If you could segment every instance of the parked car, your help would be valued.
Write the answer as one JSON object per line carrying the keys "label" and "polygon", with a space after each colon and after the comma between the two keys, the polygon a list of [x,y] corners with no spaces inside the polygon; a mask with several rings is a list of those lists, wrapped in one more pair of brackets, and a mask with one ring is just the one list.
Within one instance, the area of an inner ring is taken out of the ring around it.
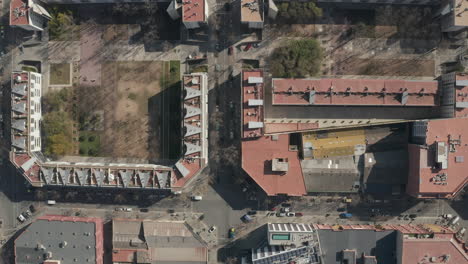
{"label": "parked car", "polygon": [[246,213],[249,215],[257,215],[257,211],[253,210]]}
{"label": "parked car", "polygon": [[297,217],[299,217],[303,216],[303,213],[299,212],[296,212],[295,215]]}
{"label": "parked car", "polygon": [[50,205],[55,205],[56,203],[56,201],[54,200],[47,200],[47,204]]}
{"label": "parked car", "polygon": [[341,213],[340,216],[340,218],[343,218],[348,219],[352,217],[352,214],[350,213]]}
{"label": "parked car", "polygon": [[278,217],[282,217],[286,216],[286,213],[280,212],[281,213],[277,213],[276,216]]}
{"label": "parked car", "polygon": [[346,210],[346,208],[342,207],[341,207],[336,210],[339,212],[345,212]]}
{"label": "parked car", "polygon": [[216,230],[216,226],[212,226],[208,231],[210,233],[214,232]]}
{"label": "parked car", "polygon": [[234,50],[232,46],[231,45],[228,49],[228,55],[232,55],[233,54],[233,50]]}
{"label": "parked car", "polygon": [[129,212],[133,211],[132,210],[132,208],[124,208],[124,211]]}
{"label": "parked car", "polygon": [[282,209],[281,207],[281,212],[286,213],[290,211],[290,208],[288,207],[283,207]]}
{"label": "parked car", "polygon": [[228,233],[228,237],[231,238],[235,238],[235,228],[230,228]]}
{"label": "parked car", "polygon": [[142,208],[141,207],[140,212],[144,212],[145,213],[149,212],[149,209],[147,208]]}
{"label": "parked car", "polygon": [[250,43],[246,45],[244,49],[244,51],[248,51],[252,46],[252,44]]}
{"label": "parked car", "polygon": [[27,210],[24,212],[23,211],[23,215],[26,219],[32,216],[32,214],[29,209]]}
{"label": "parked car", "polygon": [[29,210],[32,212],[30,213],[35,213],[36,211],[36,210],[35,206],[31,204],[29,207]]}
{"label": "parked car", "polygon": [[295,213],[291,212],[289,212],[286,214],[288,217],[292,217],[295,216]]}
{"label": "parked car", "polygon": [[196,195],[197,196],[193,196],[190,198],[194,201],[201,201],[202,200],[202,196]]}
{"label": "parked car", "polygon": [[26,219],[21,213],[17,218],[20,222],[24,222]]}
{"label": "parked car", "polygon": [[115,208],[115,211],[124,211],[124,208],[118,207],[119,208]]}
{"label": "parked car", "polygon": [[250,215],[246,214],[245,215],[241,217],[241,220],[245,222],[251,222],[253,219]]}

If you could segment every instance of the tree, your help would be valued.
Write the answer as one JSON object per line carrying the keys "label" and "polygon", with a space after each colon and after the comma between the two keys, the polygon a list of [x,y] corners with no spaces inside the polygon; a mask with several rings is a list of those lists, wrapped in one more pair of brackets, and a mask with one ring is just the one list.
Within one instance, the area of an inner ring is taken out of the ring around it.
{"label": "tree", "polygon": [[319,73],[323,56],[323,52],[318,42],[314,39],[303,39],[301,40],[293,40],[288,42],[286,46],[280,47],[274,50],[270,58],[271,71],[274,77],[279,78],[297,78],[317,75]]}
{"label": "tree", "polygon": [[73,16],[72,12],[69,10],[61,10],[57,7],[53,7],[51,10],[50,15],[51,13],[51,19],[48,23],[50,38],[53,39],[59,40],[63,40],[63,36],[70,31],[71,31],[74,25]]}
{"label": "tree", "polygon": [[282,3],[278,5],[278,20],[281,22],[285,22],[291,24],[308,24],[313,23],[315,19],[321,17],[323,14],[322,9],[317,7],[314,2],[306,2],[293,1],[289,2]]}
{"label": "tree", "polygon": [[48,155],[65,155],[71,153],[73,149],[72,138],[72,131],[71,133],[72,122],[68,114],[64,112],[55,111],[44,115],[44,119],[43,123],[44,133],[46,137],[46,142],[45,153]]}

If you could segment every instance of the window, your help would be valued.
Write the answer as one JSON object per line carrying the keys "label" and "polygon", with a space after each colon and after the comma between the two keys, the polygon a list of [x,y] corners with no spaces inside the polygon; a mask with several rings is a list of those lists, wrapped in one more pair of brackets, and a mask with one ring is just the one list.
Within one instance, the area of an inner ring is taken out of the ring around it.
{"label": "window", "polygon": [[273,240],[290,240],[290,235],[288,234],[273,234],[272,237]]}

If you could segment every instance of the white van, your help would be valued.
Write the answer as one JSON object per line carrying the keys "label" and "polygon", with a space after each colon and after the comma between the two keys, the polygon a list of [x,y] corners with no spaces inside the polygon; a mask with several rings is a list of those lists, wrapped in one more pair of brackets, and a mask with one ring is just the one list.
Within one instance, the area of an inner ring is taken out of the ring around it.
{"label": "white van", "polygon": [[202,200],[202,196],[193,196],[191,197],[193,201],[201,201]]}
{"label": "white van", "polygon": [[55,205],[56,203],[56,201],[54,200],[47,200],[47,204],[50,205]]}

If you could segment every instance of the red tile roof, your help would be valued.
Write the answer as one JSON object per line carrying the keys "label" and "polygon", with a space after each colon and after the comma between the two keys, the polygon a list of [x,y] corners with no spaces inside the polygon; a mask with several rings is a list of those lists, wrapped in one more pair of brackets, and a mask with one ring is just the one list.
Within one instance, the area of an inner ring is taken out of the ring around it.
{"label": "red tile roof", "polygon": [[247,71],[242,71],[242,100],[243,104],[242,109],[242,125],[243,123],[242,132],[242,137],[244,138],[257,137],[263,135],[263,128],[249,129],[248,126],[249,122],[263,122],[264,106],[249,106],[248,104],[249,100],[264,100],[264,84],[249,84],[248,79],[251,77],[259,77],[263,78],[263,71],[259,70],[251,70]]}
{"label": "red tile roof", "polygon": [[[453,264],[468,263],[468,255],[466,249],[463,244],[456,239],[453,234],[437,235],[433,238],[403,238],[401,263],[416,263],[425,264],[436,263]],[[444,261],[447,256],[448,258]]]}
{"label": "red tile roof", "polygon": [[[302,171],[297,151],[289,151],[289,135],[279,135],[277,140],[272,140],[272,136],[266,136],[256,139],[242,141],[242,167],[263,190],[269,195],[286,194],[290,196],[300,196],[306,194]],[[275,158],[288,158],[289,170],[286,172],[276,172],[272,171],[272,160]]]}
{"label": "red tile roof", "polygon": [[[416,81],[394,80],[370,79],[273,79],[273,104],[300,105],[309,105],[309,94],[315,91],[314,101],[312,105],[359,105],[414,106],[434,106],[439,104],[438,89],[438,83],[435,81]],[[408,92],[407,103],[402,105],[402,97],[404,92]]]}
{"label": "red tile roof", "polygon": [[28,1],[26,0],[12,0],[10,3],[10,25],[28,25],[29,23],[28,16],[29,18],[29,12]]}
{"label": "red tile roof", "polygon": [[[468,86],[456,86],[455,93],[456,102],[468,102]],[[468,108],[455,108],[455,117],[467,117],[468,115]],[[456,75],[456,80],[459,81],[464,80],[468,80],[468,75]]]}
{"label": "red tile roof", "polygon": [[[466,172],[468,168],[468,118],[454,118],[450,119],[429,120],[427,125],[426,140],[426,145],[429,147],[409,144],[409,178],[407,188],[408,193],[415,196],[426,197],[432,197],[436,196],[449,198],[453,196],[468,183],[468,175]],[[448,148],[447,154],[448,156],[447,169],[439,168],[436,163],[436,154],[434,148],[438,142],[444,142]],[[434,176],[443,174],[447,175],[447,180],[442,183],[434,180]],[[464,160],[465,156],[467,159],[466,163]]]}
{"label": "red tile roof", "polygon": [[183,0],[182,2],[183,16],[183,22],[200,22],[205,21],[205,5],[204,0]]}

